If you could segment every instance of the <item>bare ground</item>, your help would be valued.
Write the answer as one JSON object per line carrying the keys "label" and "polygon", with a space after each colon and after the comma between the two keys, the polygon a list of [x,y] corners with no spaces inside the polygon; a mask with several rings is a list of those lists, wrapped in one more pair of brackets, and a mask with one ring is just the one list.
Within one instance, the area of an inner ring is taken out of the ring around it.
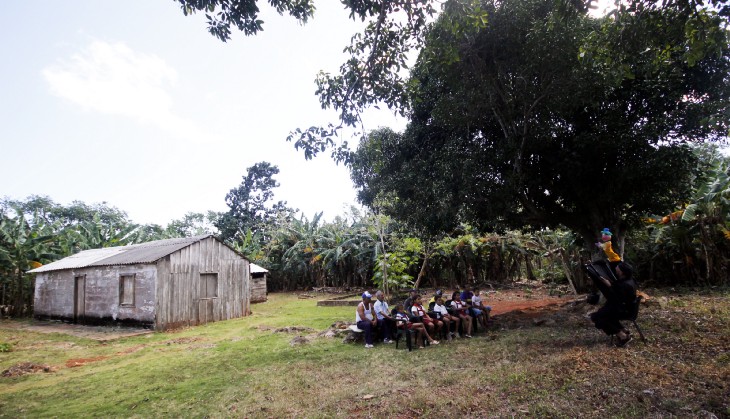
{"label": "bare ground", "polygon": [[0,325],[1,328],[26,330],[41,333],[60,333],[82,338],[92,339],[101,342],[109,341],[127,337],[136,336],[154,333],[152,330],[140,328],[100,326],[90,326],[66,323],[55,321],[42,321],[34,320],[30,322],[21,322],[9,320],[1,320]]}

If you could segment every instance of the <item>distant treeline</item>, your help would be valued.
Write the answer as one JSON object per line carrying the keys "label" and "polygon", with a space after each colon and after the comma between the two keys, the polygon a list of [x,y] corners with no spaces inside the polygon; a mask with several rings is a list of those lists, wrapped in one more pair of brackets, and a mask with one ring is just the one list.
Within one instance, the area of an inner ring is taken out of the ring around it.
{"label": "distant treeline", "polygon": [[[496,285],[524,279],[543,281],[568,290],[584,291],[590,288],[581,269],[582,264],[601,255],[581,236],[565,229],[554,230],[483,232],[466,225],[438,236],[421,234],[389,217],[355,209],[330,221],[323,221],[321,213],[309,218],[286,206],[285,202],[272,203],[277,167],[263,162],[250,167],[241,185],[231,190],[226,199],[230,209],[226,212],[189,213],[163,227],[155,224],[137,225],[121,210],[105,204],[88,204],[78,201],[63,206],[44,196],[31,196],[21,200],[0,199],[0,305],[12,308],[16,315],[31,312],[33,297],[33,276],[26,273],[33,268],[87,249],[126,245],[168,238],[215,234],[250,260],[270,270],[269,290],[291,290],[315,287],[376,287],[388,290],[409,287],[455,287],[466,284]],[[728,159],[715,155],[711,164],[703,165],[691,197],[669,214],[647,215],[640,227],[629,231],[616,246],[636,269],[640,283],[656,285],[727,285],[730,277],[730,179]]]}
{"label": "distant treeline", "polygon": [[[466,226],[452,234],[436,238],[419,238],[409,233],[391,219],[369,213],[362,214],[353,209],[350,214],[325,223],[319,214],[310,219],[288,211],[281,212],[255,233],[250,229],[226,240],[232,247],[271,271],[269,291],[307,289],[314,287],[374,287],[392,289],[412,286],[453,288],[463,284],[497,285],[525,279],[538,280],[568,290],[585,291],[589,287],[580,269],[582,263],[594,257],[579,237],[565,230],[546,230],[535,232],[480,233]],[[217,232],[215,225],[218,214],[187,214],[183,219],[170,222],[166,227],[134,224],[123,211],[104,204],[87,205],[78,201],[66,206],[55,203],[48,197],[32,196],[24,200],[1,200],[0,206],[0,305],[14,307],[16,314],[29,313],[32,307],[33,279],[27,270],[86,249],[132,244],[152,240]],[[727,285],[730,236],[728,229],[728,174],[720,170],[716,179],[697,191],[697,198],[683,210],[666,216],[647,219],[646,227],[630,233],[625,242],[625,258],[636,266],[642,284],[665,285]]]}

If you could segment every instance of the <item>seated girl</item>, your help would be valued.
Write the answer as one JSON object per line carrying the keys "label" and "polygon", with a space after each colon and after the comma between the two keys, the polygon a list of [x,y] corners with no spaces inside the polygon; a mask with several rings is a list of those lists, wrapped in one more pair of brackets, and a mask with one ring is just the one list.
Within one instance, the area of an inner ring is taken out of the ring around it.
{"label": "seated girl", "polygon": [[463,329],[464,337],[471,338],[472,324],[472,317],[468,313],[468,306],[462,302],[459,292],[454,292],[452,296],[452,300],[451,305],[452,307],[460,318]]}
{"label": "seated girl", "polygon": [[439,320],[430,317],[427,312],[422,305],[422,298],[420,295],[416,295],[413,301],[413,305],[411,308],[412,315],[416,317],[420,317],[423,319],[423,323],[426,325],[428,332],[432,335],[438,336],[443,326],[443,322]]}
{"label": "seated girl", "polygon": [[456,336],[454,332],[451,332],[451,327],[452,323],[454,326],[453,330],[458,332],[460,320],[458,316],[449,314],[448,310],[444,304],[443,298],[437,297],[433,309],[434,312],[440,313],[442,320],[444,323],[444,327],[446,327],[446,332],[448,335],[448,340],[452,340]]}
{"label": "seated girl", "polygon": [[491,311],[491,306],[485,305],[484,303],[479,289],[475,288],[474,292],[474,296],[472,298],[472,307],[479,310],[480,315],[478,320],[482,326],[486,331],[490,322],[489,315]]}
{"label": "seated girl", "polygon": [[426,329],[423,323],[415,322],[411,322],[410,318],[406,312],[404,311],[403,304],[397,304],[395,308],[395,319],[397,328],[412,330],[417,332],[417,337],[416,341],[419,345],[419,348],[423,348],[422,342],[424,337],[432,344],[438,344],[439,342],[431,338]]}

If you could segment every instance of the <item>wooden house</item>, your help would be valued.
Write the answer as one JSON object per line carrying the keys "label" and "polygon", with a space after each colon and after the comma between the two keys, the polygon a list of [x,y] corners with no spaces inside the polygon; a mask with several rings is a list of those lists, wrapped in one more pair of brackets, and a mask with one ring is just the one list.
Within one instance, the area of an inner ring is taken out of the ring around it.
{"label": "wooden house", "polygon": [[211,235],[162,240],[127,246],[88,250],[29,271],[36,274],[34,302],[34,317],[41,319],[57,319],[84,324],[122,324],[140,326],[162,330],[241,317],[250,314],[250,262],[225,244]]}
{"label": "wooden house", "polygon": [[269,271],[262,267],[253,263],[250,264],[251,280],[251,303],[267,302],[267,280]]}

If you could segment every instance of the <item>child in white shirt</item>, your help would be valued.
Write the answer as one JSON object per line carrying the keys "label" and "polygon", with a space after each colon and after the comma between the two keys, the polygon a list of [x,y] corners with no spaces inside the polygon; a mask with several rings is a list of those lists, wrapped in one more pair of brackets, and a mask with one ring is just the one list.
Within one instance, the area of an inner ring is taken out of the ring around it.
{"label": "child in white shirt", "polygon": [[[438,297],[433,307],[433,311],[441,314],[442,319],[444,323],[444,327],[447,327],[448,335],[448,340],[452,340],[456,335],[455,333],[450,330],[458,331],[460,320],[458,316],[453,315],[449,314],[448,310],[444,304],[443,298]],[[453,330],[451,327],[452,323],[454,326]]]}

